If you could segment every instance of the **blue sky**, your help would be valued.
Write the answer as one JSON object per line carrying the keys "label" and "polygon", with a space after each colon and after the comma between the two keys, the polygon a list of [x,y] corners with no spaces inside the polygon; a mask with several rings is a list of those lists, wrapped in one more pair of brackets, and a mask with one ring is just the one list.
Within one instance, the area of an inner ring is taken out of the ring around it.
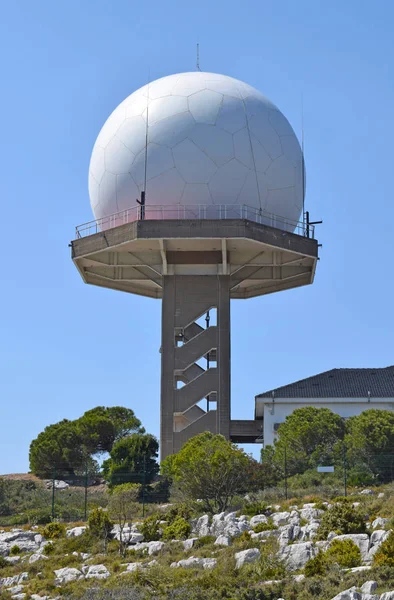
{"label": "blue sky", "polygon": [[314,286],[232,304],[232,401],[234,418],[252,418],[256,393],[335,367],[393,365],[393,327],[394,123],[394,7],[390,1],[246,0],[242,2],[146,2],[90,0],[62,2],[20,0],[2,3],[0,30],[1,113],[0,177],[2,258],[0,308],[0,473],[27,471],[29,443],[46,425],[65,418],[74,419],[93,406],[118,404],[132,407],[149,432],[159,434],[160,330],[160,302],[84,285],[72,263],[68,246],[76,225],[92,219],[87,188],[88,163],[95,139],[108,114],[129,94],[152,78],[195,69],[195,44],[199,41],[201,69],[241,78],[263,92],[284,112],[299,135],[301,127],[301,97],[304,104],[307,180],[307,206],[313,219],[324,219],[317,232],[323,245]]}

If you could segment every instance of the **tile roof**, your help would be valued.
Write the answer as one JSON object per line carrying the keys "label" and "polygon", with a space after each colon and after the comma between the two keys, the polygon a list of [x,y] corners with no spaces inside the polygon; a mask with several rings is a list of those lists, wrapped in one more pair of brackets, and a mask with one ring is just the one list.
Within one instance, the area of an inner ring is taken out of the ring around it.
{"label": "tile roof", "polygon": [[316,375],[263,393],[256,396],[256,398],[272,398],[272,393],[277,398],[356,398],[368,397],[368,392],[370,392],[372,398],[394,398],[394,366],[390,366],[385,368],[344,368],[334,369]]}

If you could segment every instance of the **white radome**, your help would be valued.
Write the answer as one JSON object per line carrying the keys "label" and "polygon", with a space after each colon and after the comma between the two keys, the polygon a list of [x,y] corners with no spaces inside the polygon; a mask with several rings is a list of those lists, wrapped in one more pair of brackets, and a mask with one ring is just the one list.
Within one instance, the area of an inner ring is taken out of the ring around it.
{"label": "white radome", "polygon": [[278,108],[253,87],[231,77],[203,72],[192,72],[167,76],[142,87],[124,100],[112,113],[101,130],[93,149],[89,171],[89,191],[92,209],[96,220],[136,206],[136,200],[144,188],[145,170],[146,129],[148,129],[146,203],[148,209],[149,205],[247,205],[295,222],[299,220],[303,203],[303,160],[301,148],[292,127]]}

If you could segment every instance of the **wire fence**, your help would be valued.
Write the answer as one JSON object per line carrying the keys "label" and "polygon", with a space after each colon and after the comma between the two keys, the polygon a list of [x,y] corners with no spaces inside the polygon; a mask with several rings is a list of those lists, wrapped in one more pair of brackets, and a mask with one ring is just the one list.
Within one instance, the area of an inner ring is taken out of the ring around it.
{"label": "wire fence", "polygon": [[[153,476],[152,472],[142,466],[138,471],[119,472],[111,475],[111,487],[99,474],[92,472],[87,468],[81,471],[67,469],[58,465],[53,467],[51,477],[43,480],[33,476],[8,476],[0,477],[0,526],[40,525],[56,519],[65,523],[85,522],[91,510],[98,507],[107,508],[111,498],[111,488],[126,483],[139,484],[133,507],[136,519],[158,510],[158,505],[167,504],[170,500],[171,489],[168,481],[160,476]],[[318,460],[314,459],[315,466],[306,468],[290,448],[286,448],[281,461],[268,465],[264,462],[260,465],[262,472],[258,485],[253,488],[259,496],[272,502],[286,499],[313,496],[328,498],[358,494],[367,488],[377,491],[383,490],[394,495],[394,452],[386,454],[353,454],[345,449],[329,459],[322,456]],[[250,493],[246,486],[241,495]]]}

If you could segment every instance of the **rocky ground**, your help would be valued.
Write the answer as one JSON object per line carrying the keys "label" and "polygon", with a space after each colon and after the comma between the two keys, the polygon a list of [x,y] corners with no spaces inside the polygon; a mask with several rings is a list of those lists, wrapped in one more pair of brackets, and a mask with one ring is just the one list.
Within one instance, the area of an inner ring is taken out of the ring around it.
{"label": "rocky ground", "polygon": [[[131,574],[155,573],[162,568],[184,573],[188,570],[199,571],[213,571],[231,563],[235,579],[247,568],[253,576],[263,572],[261,565],[270,556],[270,561],[283,566],[276,569],[282,578],[259,578],[258,585],[280,589],[281,579],[292,580],[298,591],[290,598],[303,598],[302,589],[307,580],[304,569],[308,562],[319,554],[327,551],[335,540],[351,540],[360,550],[360,565],[346,570],[343,586],[349,579],[348,574],[355,574],[360,585],[338,590],[331,600],[394,600],[394,585],[392,591],[386,590],[372,577],[375,554],[390,534],[390,516],[373,518],[366,514],[366,533],[340,534],[331,531],[325,539],[318,539],[322,517],[326,511],[333,510],[334,502],[307,502],[287,506],[279,505],[268,506],[261,514],[243,515],[238,512],[226,512],[212,516],[205,514],[191,520],[191,534],[188,539],[164,541],[160,539],[145,542],[141,529],[141,522],[130,523],[122,531],[119,525],[114,526],[111,536],[113,545],[121,536],[128,546],[125,555],[116,562],[105,554],[74,550],[61,556],[46,552],[46,546],[52,542],[44,538],[38,527],[0,531],[0,555],[7,564],[0,570],[0,597],[16,599],[46,600],[63,597],[69,588],[73,594],[79,581],[85,590],[93,580],[104,580],[103,585]],[[86,525],[68,528],[66,535],[70,549],[87,535]],[[374,495],[366,490],[353,504],[355,510],[363,505],[363,497]],[[266,554],[268,546],[272,554]],[[51,590],[48,595],[43,590]]]}

